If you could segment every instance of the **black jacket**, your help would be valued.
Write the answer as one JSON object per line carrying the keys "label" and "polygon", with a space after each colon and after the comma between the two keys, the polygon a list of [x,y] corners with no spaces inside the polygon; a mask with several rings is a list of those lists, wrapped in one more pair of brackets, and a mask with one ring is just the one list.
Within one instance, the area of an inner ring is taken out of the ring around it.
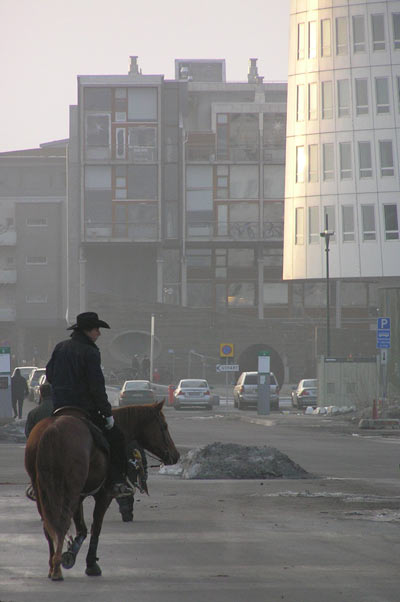
{"label": "black jacket", "polygon": [[52,385],[52,392],[54,409],[69,405],[80,407],[93,416],[100,414],[106,417],[111,416],[112,408],[106,393],[104,377],[101,367],[100,350],[81,330],[75,330],[72,334],[70,339],[61,342],[57,344],[46,367],[46,374],[48,382]]}
{"label": "black jacket", "polygon": [[12,400],[15,401],[19,400],[23,400],[29,393],[26,380],[21,374],[15,374],[11,379]]}

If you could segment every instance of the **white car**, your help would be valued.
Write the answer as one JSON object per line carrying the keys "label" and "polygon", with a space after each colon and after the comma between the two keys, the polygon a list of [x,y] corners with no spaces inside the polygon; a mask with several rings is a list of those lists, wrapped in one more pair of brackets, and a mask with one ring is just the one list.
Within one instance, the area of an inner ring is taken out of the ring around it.
{"label": "white car", "polygon": [[181,379],[179,382],[177,387],[174,392],[174,400],[173,407],[178,410],[184,407],[203,407],[207,409],[212,409],[212,396],[210,392],[210,388],[207,381],[203,379]]}

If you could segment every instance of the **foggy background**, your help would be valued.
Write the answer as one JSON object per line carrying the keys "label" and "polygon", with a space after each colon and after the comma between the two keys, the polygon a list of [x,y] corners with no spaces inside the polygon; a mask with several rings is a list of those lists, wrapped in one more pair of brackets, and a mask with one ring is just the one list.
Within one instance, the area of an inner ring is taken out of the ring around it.
{"label": "foggy background", "polygon": [[129,55],[137,55],[144,74],[164,74],[166,78],[174,78],[174,58],[226,58],[227,81],[247,81],[248,58],[258,57],[259,74],[266,80],[287,81],[289,9],[290,0],[282,0],[278,3],[265,0],[204,0],[200,3],[180,0],[141,2],[129,0],[68,0],[0,0],[0,22],[3,26],[0,41],[1,71],[0,118],[0,152],[36,147],[42,142],[68,137],[68,106],[77,102],[77,75],[92,74],[126,74],[129,68]]}

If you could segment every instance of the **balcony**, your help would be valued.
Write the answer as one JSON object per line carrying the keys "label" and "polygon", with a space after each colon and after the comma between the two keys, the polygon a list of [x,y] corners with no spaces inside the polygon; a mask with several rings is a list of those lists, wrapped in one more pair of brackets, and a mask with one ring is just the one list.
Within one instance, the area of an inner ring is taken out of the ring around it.
{"label": "balcony", "polygon": [[17,273],[15,269],[0,269],[0,284],[15,284],[17,280]]}
{"label": "balcony", "polygon": [[228,161],[241,163],[244,162],[259,162],[259,148],[257,144],[251,145],[231,145],[226,146],[220,143],[217,146],[217,160],[222,161]]}
{"label": "balcony", "polygon": [[257,241],[283,241],[283,221],[275,222],[265,222],[263,225],[258,222],[200,222],[195,221],[187,223],[187,236],[188,240],[210,240]]}
{"label": "balcony", "polygon": [[85,227],[84,240],[87,242],[154,242],[158,241],[158,221],[152,221],[150,222],[115,222],[111,223],[91,222],[85,222]]}

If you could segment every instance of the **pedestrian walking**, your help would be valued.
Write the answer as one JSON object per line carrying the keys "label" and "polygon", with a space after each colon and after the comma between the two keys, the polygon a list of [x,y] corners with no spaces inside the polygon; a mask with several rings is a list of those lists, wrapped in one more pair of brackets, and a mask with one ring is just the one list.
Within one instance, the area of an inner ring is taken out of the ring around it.
{"label": "pedestrian walking", "polygon": [[14,374],[11,378],[11,382],[12,404],[13,408],[14,418],[22,419],[22,412],[24,399],[28,396],[28,388],[27,383],[25,379],[21,374],[19,368],[16,368]]}
{"label": "pedestrian walking", "polygon": [[149,380],[150,376],[150,360],[147,355],[145,355],[142,360],[142,366],[141,364],[142,372],[142,378],[146,380]]}

